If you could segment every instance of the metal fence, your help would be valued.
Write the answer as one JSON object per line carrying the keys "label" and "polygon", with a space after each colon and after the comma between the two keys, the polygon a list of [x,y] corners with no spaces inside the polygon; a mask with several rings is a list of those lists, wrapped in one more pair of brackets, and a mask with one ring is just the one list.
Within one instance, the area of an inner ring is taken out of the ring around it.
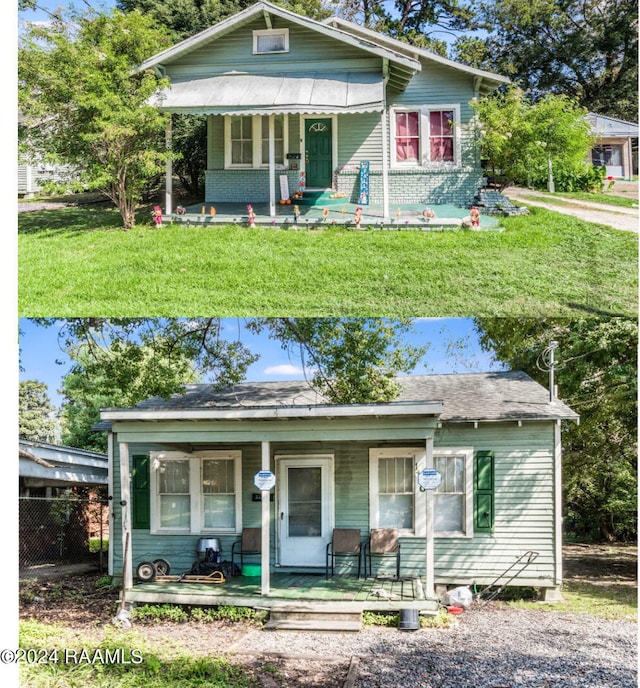
{"label": "metal fence", "polygon": [[80,498],[73,494],[55,498],[19,497],[19,565],[21,569],[47,564],[95,563],[101,573],[107,568],[109,508],[107,500]]}

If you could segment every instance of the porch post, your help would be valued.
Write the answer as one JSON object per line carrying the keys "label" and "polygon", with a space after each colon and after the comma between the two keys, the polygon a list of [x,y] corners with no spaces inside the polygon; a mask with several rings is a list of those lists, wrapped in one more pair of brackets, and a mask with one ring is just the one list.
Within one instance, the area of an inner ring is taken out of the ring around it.
{"label": "porch post", "polygon": [[563,528],[562,507],[562,459],[561,436],[561,420],[556,420],[554,427],[554,517],[555,543],[555,582],[557,586],[561,585],[563,576],[562,553],[562,532]]}
{"label": "porch post", "polygon": [[121,488],[120,499],[122,510],[122,553],[124,565],[123,578],[123,594],[133,586],[132,565],[131,518],[131,500],[130,481],[129,450],[128,443],[124,442],[119,442],[120,466],[120,484]]}
{"label": "porch post", "polygon": [[[428,489],[426,492],[426,512],[425,555],[425,596],[427,599],[435,597],[434,570],[434,537],[433,512],[434,490]],[[426,437],[426,468],[433,468],[433,437]]]}
{"label": "porch post", "polygon": [[[112,432],[108,432],[107,436],[108,448],[107,454],[108,458],[108,474],[107,478],[108,482],[107,493],[109,500],[107,504],[108,508],[108,515],[109,533],[115,533],[115,525],[114,516],[115,506],[113,501],[114,487],[113,479],[114,467],[114,437]],[[109,537],[108,550],[108,575],[113,576],[114,574],[113,558],[114,554],[113,539]]]}
{"label": "porch post", "polygon": [[275,217],[276,213],[276,202],[275,195],[276,191],[275,180],[275,126],[274,115],[270,113],[269,118],[269,182],[270,204],[270,217]]}
{"label": "porch post", "polygon": [[[261,524],[262,528],[261,539],[261,595],[265,596],[269,594],[270,590],[270,490],[261,490],[262,518]],[[262,441],[262,471],[270,471],[270,441]]]}
{"label": "porch post", "polygon": [[[165,213],[169,216],[172,212],[172,158],[170,154],[166,162],[165,200]],[[171,113],[168,116],[166,127],[166,149],[171,155],[172,151],[172,124]]]}
{"label": "porch post", "polygon": [[389,148],[387,118],[388,116],[386,90],[389,77],[389,66],[388,61],[385,57],[383,64],[384,75],[383,96],[383,107],[381,117],[382,145],[382,161],[383,203],[383,217],[385,222],[390,222],[389,199],[389,181],[388,177],[389,163]]}

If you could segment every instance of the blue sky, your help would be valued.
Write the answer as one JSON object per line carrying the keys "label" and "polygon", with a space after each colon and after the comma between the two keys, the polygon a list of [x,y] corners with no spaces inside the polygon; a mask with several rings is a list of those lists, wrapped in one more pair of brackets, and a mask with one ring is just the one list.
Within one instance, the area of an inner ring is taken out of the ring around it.
{"label": "blue sky", "polygon": [[[481,350],[471,319],[417,319],[414,324],[414,334],[406,341],[418,345],[430,344],[426,354],[415,370],[414,374],[458,373],[496,370],[502,367],[489,355]],[[51,400],[57,407],[61,401],[58,393],[63,376],[70,370],[70,362],[61,350],[58,341],[59,325],[44,329],[23,318],[20,322],[21,337],[20,342],[21,380],[36,379],[47,384]],[[259,361],[251,366],[247,374],[247,380],[253,381],[299,379],[303,378],[299,360],[288,355],[277,342],[270,340],[265,334],[255,335],[246,331],[239,319],[227,319],[223,321],[223,332],[230,337],[240,336],[242,342],[261,355]],[[464,344],[455,357],[447,352],[447,344],[452,341],[460,341]]]}

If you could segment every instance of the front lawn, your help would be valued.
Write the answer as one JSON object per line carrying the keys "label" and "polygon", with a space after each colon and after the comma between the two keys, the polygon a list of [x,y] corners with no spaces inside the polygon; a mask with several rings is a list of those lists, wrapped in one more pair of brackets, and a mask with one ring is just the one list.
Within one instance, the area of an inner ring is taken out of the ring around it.
{"label": "front lawn", "polygon": [[637,300],[637,236],[537,208],[528,215],[503,220],[504,231],[473,232],[466,230],[440,232],[325,229],[299,231],[229,226],[211,228],[170,225],[158,230],[143,226],[127,232],[118,229],[121,220],[115,211],[95,208],[67,208],[19,214],[19,313],[21,317],[98,315],[102,316],[269,315],[313,316],[332,315],[443,316],[635,315]]}

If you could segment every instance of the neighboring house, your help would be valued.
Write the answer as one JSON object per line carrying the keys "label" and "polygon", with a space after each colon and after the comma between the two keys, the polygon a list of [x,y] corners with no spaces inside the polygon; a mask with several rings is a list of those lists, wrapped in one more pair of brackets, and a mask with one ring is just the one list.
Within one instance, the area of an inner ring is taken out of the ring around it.
{"label": "neighboring house", "polygon": [[108,481],[108,459],[106,454],[102,453],[47,443],[28,440],[19,438],[19,493],[21,497],[55,497],[61,490],[74,487],[85,487],[106,486]]}
{"label": "neighboring house", "polygon": [[638,123],[629,122],[593,113],[588,113],[587,118],[591,124],[596,139],[591,152],[591,160],[594,165],[606,168],[606,176],[629,179],[638,174]]}
{"label": "neighboring house", "polygon": [[[244,383],[218,393],[209,385],[188,385],[184,394],[146,400],[133,408],[102,410],[101,417],[110,424],[109,455],[115,513],[113,573],[123,572],[123,542],[130,541],[124,574],[125,590],[133,587],[133,572],[141,561],[166,558],[177,572],[190,569],[199,537],[218,537],[226,560],[243,527],[261,527],[270,544],[263,556],[263,584],[270,571],[324,571],[325,551],[334,527],[359,529],[364,542],[371,528],[399,528],[401,537],[401,575],[425,576],[428,596],[436,585],[490,584],[524,552],[537,551],[538,557],[514,584],[543,587],[550,598],[562,583],[561,420],[578,421],[578,415],[523,372],[500,372],[481,374],[414,376],[398,378],[403,391],[390,403],[333,405],[303,382]],[[261,469],[273,472],[277,482],[266,514],[254,478]],[[417,474],[434,466],[445,478],[435,493],[419,489]],[[428,537],[427,500],[433,505],[433,537]]]}
{"label": "neighboring house", "polygon": [[[454,203],[468,207],[484,179],[470,123],[473,115],[469,102],[507,82],[507,78],[463,65],[335,17],[320,23],[263,1],[145,61],[139,70],[152,68],[172,82],[157,96],[156,105],[168,113],[208,115],[208,155],[205,202],[269,202],[274,216],[276,199],[287,194],[280,186],[286,177],[286,190],[331,189],[353,203],[381,203],[388,218],[390,203]],[[170,168],[167,175],[167,213],[172,212]]]}

